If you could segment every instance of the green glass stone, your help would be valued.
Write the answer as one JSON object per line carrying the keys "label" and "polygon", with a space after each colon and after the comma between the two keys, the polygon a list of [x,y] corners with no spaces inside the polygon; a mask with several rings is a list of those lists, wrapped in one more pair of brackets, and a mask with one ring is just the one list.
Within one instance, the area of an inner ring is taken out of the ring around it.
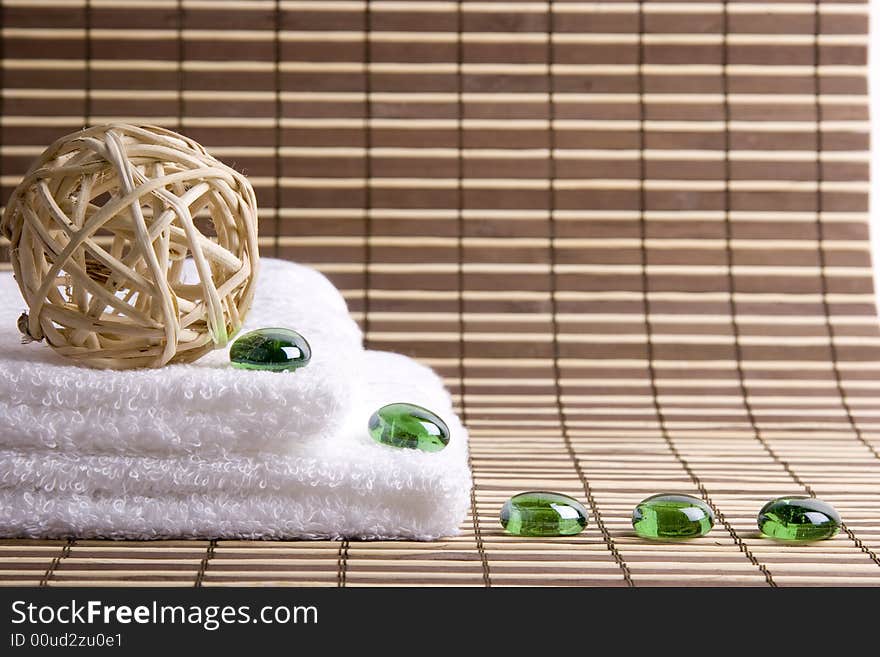
{"label": "green glass stone", "polygon": [[632,515],[632,524],[637,534],[641,537],[651,539],[669,540],[693,538],[705,535],[711,530],[714,524],[714,515],[711,509],[703,500],[689,495],[679,494],[657,494],[645,499],[636,506]]}
{"label": "green glass stone", "polygon": [[501,525],[511,534],[522,536],[565,536],[578,534],[585,528],[588,518],[588,511],[579,501],[566,495],[544,491],[531,491],[518,494],[507,500],[501,510],[500,519]]}
{"label": "green glass stone", "polygon": [[230,348],[230,359],[234,367],[245,369],[277,371],[289,371],[298,369],[307,365],[311,357],[311,348],[303,336],[293,330],[281,328],[265,328],[249,332],[237,338]]}
{"label": "green glass stone", "polygon": [[762,533],[772,538],[790,541],[810,541],[831,538],[840,531],[842,521],[836,510],[829,504],[821,500],[805,496],[783,496],[770,501],[760,510],[757,521],[758,526]]}
{"label": "green glass stone", "polygon": [[432,452],[440,451],[449,443],[450,433],[445,422],[433,412],[417,405],[406,403],[392,403],[381,408],[370,417],[368,424],[370,434],[376,442],[386,445]]}

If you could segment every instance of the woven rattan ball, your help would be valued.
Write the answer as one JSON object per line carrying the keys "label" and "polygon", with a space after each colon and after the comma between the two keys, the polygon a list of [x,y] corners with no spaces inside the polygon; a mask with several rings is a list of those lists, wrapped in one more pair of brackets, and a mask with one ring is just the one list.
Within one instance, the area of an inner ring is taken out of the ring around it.
{"label": "woven rattan ball", "polygon": [[252,300],[258,261],[256,200],[253,189],[244,176],[215,159],[193,140],[158,127],[116,124],[87,128],[57,140],[36,161],[11,196],[1,226],[11,243],[11,258],[17,282],[30,311],[18,321],[25,340],[46,340],[57,352],[81,364],[97,367],[127,369],[193,361],[212,349],[224,345],[239,328]]}

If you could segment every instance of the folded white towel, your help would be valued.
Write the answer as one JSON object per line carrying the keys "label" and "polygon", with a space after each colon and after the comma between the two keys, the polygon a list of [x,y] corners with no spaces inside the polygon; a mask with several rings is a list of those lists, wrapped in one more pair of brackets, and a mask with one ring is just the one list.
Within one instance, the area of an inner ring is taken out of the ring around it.
{"label": "folded white towel", "polygon": [[[194,364],[123,372],[72,367],[44,345],[21,345],[14,325],[23,305],[10,275],[0,279],[0,536],[152,538],[169,537],[340,537],[429,539],[454,534],[467,511],[471,481],[467,463],[467,434],[452,411],[451,401],[437,375],[413,361],[397,354],[363,351],[358,326],[349,318],[343,298],[327,279],[313,269],[264,258],[253,309],[244,329],[281,325],[300,331],[314,350],[310,365],[294,373],[247,371],[230,368],[226,351],[214,352]],[[442,452],[426,453],[377,445],[368,435],[366,424],[371,413],[384,404],[405,400],[431,409],[445,419],[451,431],[451,442]]]}

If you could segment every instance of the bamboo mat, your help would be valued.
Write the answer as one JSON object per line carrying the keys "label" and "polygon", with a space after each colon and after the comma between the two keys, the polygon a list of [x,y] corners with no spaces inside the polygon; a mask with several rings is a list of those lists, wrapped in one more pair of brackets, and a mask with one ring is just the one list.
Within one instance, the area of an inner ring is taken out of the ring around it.
{"label": "bamboo mat", "polygon": [[[867,4],[860,2],[300,2],[163,0],[135,5],[121,0],[2,0],[2,199],[6,199],[29,162],[51,139],[84,125],[118,118],[179,128],[251,176],[260,200],[262,253],[312,263],[341,287],[372,348],[403,351],[438,369],[446,378],[472,434],[473,512],[458,536],[436,542],[205,542],[3,541],[0,545],[0,583],[38,585],[298,586],[486,585],[880,585],[880,345],[867,232],[868,118],[866,87]],[[527,489],[551,489],[583,499],[592,513],[587,530],[576,538],[526,539],[504,535],[496,517],[507,496]],[[633,536],[628,516],[639,499],[663,490],[701,494],[719,518],[709,536],[682,544],[650,543]],[[815,494],[838,507],[847,529],[831,541],[787,546],[759,537],[754,518],[767,498],[788,493]]]}

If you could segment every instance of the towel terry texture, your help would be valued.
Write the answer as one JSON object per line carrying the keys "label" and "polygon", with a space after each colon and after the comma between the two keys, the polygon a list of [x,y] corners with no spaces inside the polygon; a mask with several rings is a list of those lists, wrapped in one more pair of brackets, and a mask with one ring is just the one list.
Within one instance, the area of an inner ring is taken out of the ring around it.
{"label": "towel terry texture", "polygon": [[[42,344],[21,345],[15,321],[25,307],[10,274],[0,275],[0,537],[223,538],[407,538],[424,540],[455,534],[468,509],[471,480],[467,462],[467,434],[455,414],[441,380],[429,369],[401,355],[362,350],[360,330],[349,316],[342,296],[324,276],[312,269],[285,261],[262,259],[254,306],[243,330],[275,326],[294,328],[308,338],[313,351],[310,365],[294,373],[239,370],[229,366],[227,350],[217,350],[194,364],[135,371],[96,370],[73,366]],[[389,447],[374,443],[367,431],[367,419],[379,406],[404,400],[432,409],[447,421],[452,435],[448,446],[436,454]]]}

